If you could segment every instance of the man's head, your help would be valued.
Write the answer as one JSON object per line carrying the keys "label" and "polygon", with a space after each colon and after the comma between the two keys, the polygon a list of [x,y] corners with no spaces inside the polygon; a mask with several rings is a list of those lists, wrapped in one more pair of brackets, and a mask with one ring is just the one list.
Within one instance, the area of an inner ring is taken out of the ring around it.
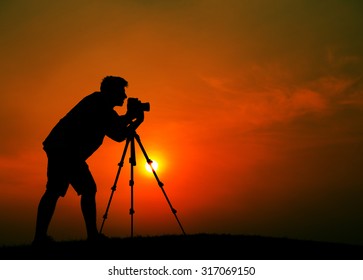
{"label": "man's head", "polygon": [[124,79],[120,77],[114,76],[106,76],[102,81],[100,86],[100,90],[101,92],[109,95],[116,106],[122,106],[127,96],[125,92],[125,88],[128,86],[128,82]]}

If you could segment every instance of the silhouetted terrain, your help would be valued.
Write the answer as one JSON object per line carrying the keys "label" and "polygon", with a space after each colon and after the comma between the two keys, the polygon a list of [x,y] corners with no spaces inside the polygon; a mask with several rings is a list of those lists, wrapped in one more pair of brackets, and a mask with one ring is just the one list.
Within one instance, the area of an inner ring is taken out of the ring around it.
{"label": "silhouetted terrain", "polygon": [[4,260],[28,260],[32,259],[39,260],[47,259],[54,260],[124,260],[128,259],[133,260],[149,259],[160,260],[218,260],[222,259],[249,260],[348,260],[363,260],[363,246],[310,241],[296,240],[284,238],[274,238],[257,236],[204,234],[196,234],[194,235],[172,235],[145,237],[112,238],[102,243],[91,244],[86,241],[70,241],[56,242],[46,247],[20,246],[4,247],[0,248],[0,258]]}

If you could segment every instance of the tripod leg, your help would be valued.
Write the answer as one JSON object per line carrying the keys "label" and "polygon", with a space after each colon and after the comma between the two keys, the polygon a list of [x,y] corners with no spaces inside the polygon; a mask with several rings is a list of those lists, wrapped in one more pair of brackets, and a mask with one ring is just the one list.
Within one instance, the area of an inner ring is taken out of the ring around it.
{"label": "tripod leg", "polygon": [[130,194],[131,200],[131,204],[130,208],[129,213],[131,216],[131,237],[133,237],[133,231],[134,223],[133,216],[135,212],[134,209],[134,166],[136,166],[136,160],[135,145],[134,138],[132,138],[131,141],[131,147],[130,156],[130,160],[129,160],[131,168],[130,175],[130,179],[129,183],[131,195]]}
{"label": "tripod leg", "polygon": [[100,233],[102,233],[102,232],[106,218],[107,220],[108,214],[108,213],[111,203],[115,190],[116,192],[117,186],[117,182],[122,168],[124,163],[124,160],[128,146],[131,140],[130,138],[127,138],[126,142],[122,155],[121,159],[118,165],[119,166],[117,172],[113,185],[111,189],[112,190],[108,203],[103,219],[102,224],[100,229]]}
{"label": "tripod leg", "polygon": [[141,142],[140,137],[135,131],[134,139],[135,138],[139,145],[141,150],[142,150],[144,156],[151,169],[154,176],[166,199],[169,206],[179,225],[184,235],[186,235],[186,234],[176,214],[177,213],[176,209],[174,209],[163,187],[164,185],[160,180],[157,175],[155,170],[154,169],[151,164],[152,162],[153,161],[149,158],[145,149]]}

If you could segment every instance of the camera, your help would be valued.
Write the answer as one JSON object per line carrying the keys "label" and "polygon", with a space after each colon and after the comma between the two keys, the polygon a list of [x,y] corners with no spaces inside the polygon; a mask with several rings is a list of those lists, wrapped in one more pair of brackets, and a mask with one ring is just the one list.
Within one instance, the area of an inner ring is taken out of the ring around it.
{"label": "camera", "polygon": [[147,103],[143,103],[137,98],[128,98],[127,109],[127,110],[131,112],[142,111],[150,111],[150,103],[146,102]]}

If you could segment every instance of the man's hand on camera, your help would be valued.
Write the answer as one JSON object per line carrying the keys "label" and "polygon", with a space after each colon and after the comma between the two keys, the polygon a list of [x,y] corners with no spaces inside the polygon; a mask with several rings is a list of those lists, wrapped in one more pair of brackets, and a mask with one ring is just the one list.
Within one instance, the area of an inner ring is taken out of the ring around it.
{"label": "man's hand on camera", "polygon": [[127,115],[129,124],[128,129],[131,131],[135,131],[144,120],[144,114],[143,110],[128,110],[126,114]]}
{"label": "man's hand on camera", "polygon": [[129,118],[130,122],[136,119],[136,121],[141,121],[141,123],[144,119],[144,111],[142,110],[129,110],[126,112],[126,116]]}

